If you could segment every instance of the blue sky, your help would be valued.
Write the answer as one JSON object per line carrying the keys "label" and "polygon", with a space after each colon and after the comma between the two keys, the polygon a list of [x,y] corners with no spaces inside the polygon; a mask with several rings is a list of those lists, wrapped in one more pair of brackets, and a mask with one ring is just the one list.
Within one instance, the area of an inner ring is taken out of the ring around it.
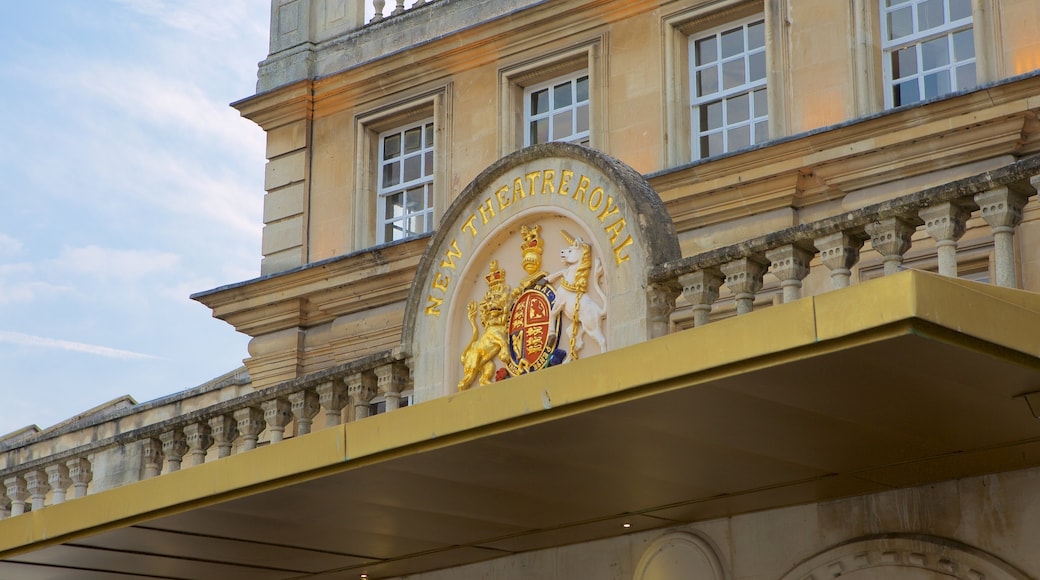
{"label": "blue sky", "polygon": [[254,94],[257,63],[266,56],[270,4],[268,0],[39,0],[4,4],[5,31],[0,46],[0,390],[0,435],[34,423],[43,428],[126,393],[141,402],[197,385],[240,366],[249,340],[187,296],[192,293],[259,275],[264,156],[264,133],[227,104]]}

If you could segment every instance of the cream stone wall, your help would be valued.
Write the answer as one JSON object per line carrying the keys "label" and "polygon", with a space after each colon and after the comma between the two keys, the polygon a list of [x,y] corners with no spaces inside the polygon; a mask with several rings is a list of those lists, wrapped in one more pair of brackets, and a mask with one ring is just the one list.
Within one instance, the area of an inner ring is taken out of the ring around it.
{"label": "cream stone wall", "polygon": [[833,501],[791,507],[671,527],[663,520],[661,529],[629,534],[584,544],[556,547],[445,570],[406,576],[409,580],[454,580],[508,578],[512,580],[580,578],[584,580],[672,580],[680,578],[747,580],[796,580],[840,577],[853,580],[946,578],[1004,580],[1023,580],[1040,576],[1040,553],[1034,546],[1040,527],[1040,469],[1027,469]]}

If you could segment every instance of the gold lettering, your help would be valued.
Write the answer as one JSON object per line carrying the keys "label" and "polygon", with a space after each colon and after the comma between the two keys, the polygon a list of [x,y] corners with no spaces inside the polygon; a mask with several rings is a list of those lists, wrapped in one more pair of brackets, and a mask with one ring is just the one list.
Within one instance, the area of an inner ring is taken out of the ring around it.
{"label": "gold lettering", "polygon": [[619,207],[613,204],[613,200],[611,196],[608,195],[607,198],[606,208],[604,210],[598,217],[599,221],[602,223],[606,218],[618,213],[619,211]]}
{"label": "gold lettering", "polygon": [[[534,196],[536,191],[536,187],[535,185],[536,179],[543,173],[540,171],[536,171],[526,174],[525,176],[529,183],[529,187],[530,195]],[[515,202],[515,195],[514,200]]]}
{"label": "gold lettering", "polygon": [[560,184],[557,192],[561,195],[569,195],[570,193],[568,188],[570,180],[573,176],[574,172],[570,170],[562,170]]}
{"label": "gold lettering", "polygon": [[[504,185],[494,193],[498,201],[500,211],[504,208],[509,207],[511,201],[503,196],[508,192],[508,186]],[[514,200],[516,196],[516,194],[514,190]],[[519,183],[519,179],[515,180]]]}
{"label": "gold lettering", "polygon": [[591,212],[597,212],[603,203],[604,191],[601,187],[597,187],[589,195],[588,206]]}
{"label": "gold lettering", "polygon": [[437,272],[431,285],[435,289],[441,290],[441,291],[446,293],[450,282],[450,277],[442,275],[440,272]]}
{"label": "gold lettering", "polygon": [[576,189],[573,198],[581,203],[585,203],[585,195],[587,190],[591,183],[590,179],[584,175],[581,175]]}
{"label": "gold lettering", "polygon": [[[457,240],[453,239],[451,242],[451,248],[448,249],[445,254],[445,258],[441,263],[441,267],[453,269],[457,269],[453,258],[461,258],[463,253],[459,250]],[[474,215],[471,219],[475,218]]]}
{"label": "gold lettering", "polygon": [[488,215],[489,213],[491,218],[495,217],[495,213],[492,204],[491,198],[489,196],[485,201],[478,209],[481,215],[482,220],[485,225],[490,221]]}
{"label": "gold lettering", "polygon": [[611,245],[613,246],[626,224],[626,220],[622,217],[612,224],[606,227],[604,231],[612,233],[610,240]]}
{"label": "gold lettering", "polygon": [[629,255],[621,256],[621,252],[624,248],[633,243],[631,236],[627,236],[625,240],[617,247],[613,248],[613,252],[615,256],[616,264],[619,265],[623,262],[629,260]]}
{"label": "gold lettering", "polygon": [[477,232],[473,224],[476,218],[476,214],[472,214],[466,221],[460,229],[462,231],[466,231],[468,228],[474,238],[475,236],[476,238]]}
{"label": "gold lettering", "polygon": [[543,172],[543,182],[541,192],[543,195],[549,193],[555,193],[555,187],[554,183],[555,175],[555,170],[551,169],[545,169]]}
{"label": "gold lettering", "polygon": [[425,309],[425,313],[427,316],[434,315],[439,317],[440,313],[439,307],[443,303],[443,299],[438,298],[430,295],[428,297],[428,304]]}

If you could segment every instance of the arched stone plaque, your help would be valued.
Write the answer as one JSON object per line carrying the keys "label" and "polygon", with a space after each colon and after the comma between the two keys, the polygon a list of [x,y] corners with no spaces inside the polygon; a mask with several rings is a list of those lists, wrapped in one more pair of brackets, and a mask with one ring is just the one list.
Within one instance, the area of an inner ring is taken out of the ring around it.
{"label": "arched stone plaque", "polygon": [[681,256],[673,224],[658,195],[639,173],[617,160],[587,148],[564,143],[551,143],[531,147],[504,157],[481,173],[452,203],[419,264],[405,315],[404,345],[412,364],[416,399],[422,401],[645,341],[661,333],[659,292],[646,286],[649,267]]}

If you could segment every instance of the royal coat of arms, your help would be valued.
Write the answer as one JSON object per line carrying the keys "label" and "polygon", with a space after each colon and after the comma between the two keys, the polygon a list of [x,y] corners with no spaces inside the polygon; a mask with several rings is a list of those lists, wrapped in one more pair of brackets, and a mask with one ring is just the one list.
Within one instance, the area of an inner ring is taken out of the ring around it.
{"label": "royal coat of arms", "polygon": [[[491,260],[487,277],[488,289],[482,299],[467,304],[467,313],[473,334],[461,357],[463,376],[458,385],[459,390],[468,389],[476,380],[481,385],[577,359],[587,336],[597,343],[601,350],[605,349],[605,339],[601,327],[606,314],[606,297],[598,283],[602,268],[598,260],[593,260],[591,245],[561,230],[562,235],[569,245],[559,252],[564,268],[552,275],[541,270],[544,243],[539,225],[521,227],[522,267],[527,274],[516,288],[510,288],[505,280],[506,274],[499,266],[497,260]],[[569,338],[564,345],[558,344],[565,328]],[[588,294],[591,289],[597,295],[598,301]]]}

